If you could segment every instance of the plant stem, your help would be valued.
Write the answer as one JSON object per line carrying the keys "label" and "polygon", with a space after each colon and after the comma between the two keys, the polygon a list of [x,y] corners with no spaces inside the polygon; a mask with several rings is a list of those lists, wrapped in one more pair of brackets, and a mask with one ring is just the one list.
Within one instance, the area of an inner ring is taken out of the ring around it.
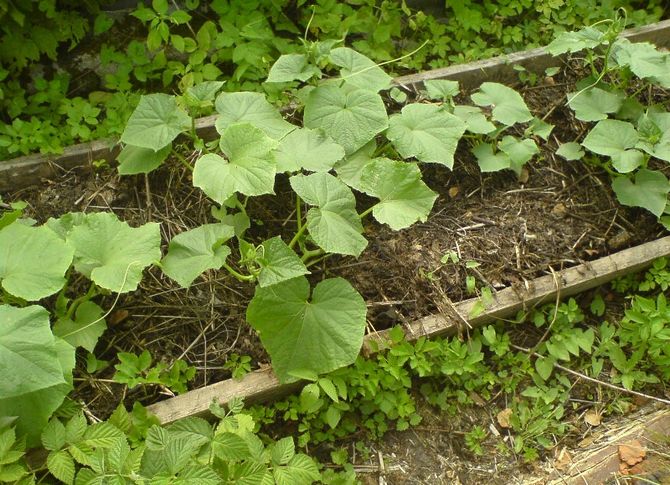
{"label": "plant stem", "polygon": [[306,225],[302,225],[302,226],[296,233],[293,238],[288,245],[291,250],[300,239],[304,233],[307,227]]}
{"label": "plant stem", "polygon": [[320,249],[310,250],[304,250],[301,259],[304,262],[308,261],[310,258],[317,257],[325,253],[324,250],[319,248]]}
{"label": "plant stem", "polygon": [[234,277],[240,281],[252,281],[256,278],[255,277],[254,275],[245,275],[238,272],[226,263],[224,263],[223,267]]}
{"label": "plant stem", "polygon": [[362,219],[364,218],[371,213],[376,206],[376,204],[363,211],[360,215],[359,213],[359,218]]}
{"label": "plant stem", "polygon": [[171,151],[172,155],[173,155],[187,168],[191,171],[195,170],[194,169],[192,165],[187,161],[185,157],[184,157],[173,148]]}
{"label": "plant stem", "polygon": [[300,196],[296,194],[296,208],[297,228],[298,232],[300,232],[302,228],[302,212],[301,201]]}
{"label": "plant stem", "polygon": [[92,282],[86,294],[79,297],[74,300],[73,301],[68,308],[65,317],[71,319],[79,305],[85,302],[90,300],[97,295],[97,289],[96,284]]}

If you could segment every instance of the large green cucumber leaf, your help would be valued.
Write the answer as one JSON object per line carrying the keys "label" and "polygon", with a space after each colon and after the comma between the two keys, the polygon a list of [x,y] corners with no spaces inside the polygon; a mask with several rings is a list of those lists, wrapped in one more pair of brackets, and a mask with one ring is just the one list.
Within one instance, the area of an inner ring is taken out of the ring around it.
{"label": "large green cucumber leaf", "polygon": [[381,98],[377,93],[360,89],[350,90],[332,85],[325,85],[311,91],[306,102],[304,112],[304,126],[310,128],[320,128],[342,146],[347,154],[352,154],[388,127],[388,118],[384,104]]}
{"label": "large green cucumber leaf", "polygon": [[315,172],[327,172],[345,155],[343,147],[319,130],[313,130],[305,128],[295,130],[282,139],[275,153],[278,172],[295,172],[303,169]]}
{"label": "large green cucumber leaf", "polygon": [[73,253],[72,249],[50,229],[44,226],[36,227],[25,226],[20,221],[16,221],[0,230],[0,282],[5,290],[14,296],[29,300],[38,300],[58,292],[63,286],[65,282],[64,274],[72,263]]}
{"label": "large green cucumber leaf", "polygon": [[658,217],[662,215],[668,201],[668,193],[670,193],[670,183],[666,177],[662,172],[645,169],[641,169],[636,172],[633,182],[626,176],[617,177],[612,183],[612,187],[618,199],[623,205],[644,208],[648,210]]}
{"label": "large green cucumber leaf", "polygon": [[294,191],[307,203],[316,207],[310,208],[307,214],[307,229],[316,244],[327,252],[356,256],[360,255],[367,245],[367,240],[361,235],[363,228],[356,210],[356,203],[354,195],[349,187],[332,175],[325,173],[316,173],[307,176],[303,175],[297,175],[290,178],[290,183]]}
{"label": "large green cucumber leaf", "polygon": [[93,353],[98,340],[107,327],[104,317],[104,310],[98,305],[91,301],[85,301],[78,306],[75,312],[74,319],[66,317],[61,318],[54,324],[53,331],[54,335],[61,338],[74,347],[82,347]]}
{"label": "large green cucumber leaf", "polygon": [[171,150],[170,142],[167,146],[157,151],[149,148],[145,148],[131,145],[126,145],[118,155],[118,171],[120,175],[131,175],[143,173],[148,173],[158,168],[167,157]]}
{"label": "large green cucumber leaf", "polygon": [[536,155],[540,151],[535,142],[535,141],[529,138],[519,140],[514,136],[507,135],[502,138],[499,144],[500,150],[509,156],[510,162],[510,168],[520,175],[522,167]]}
{"label": "large green cucumber leaf", "polygon": [[262,254],[257,260],[261,268],[261,272],[258,276],[258,282],[261,287],[267,287],[306,274],[310,273],[303,262],[293,250],[278,236],[277,236],[262,242]]}
{"label": "large green cucumber leaf", "polygon": [[63,373],[59,363],[53,335],[50,327],[49,314],[44,308],[35,305],[23,308],[17,308],[7,305],[0,305],[0,368],[4,369],[3,377],[0,381],[0,396],[7,398],[24,394],[55,385],[64,383]]}
{"label": "large green cucumber leaf", "polygon": [[357,88],[377,92],[390,87],[392,78],[377,65],[374,61],[350,48],[344,47],[339,47],[330,51],[330,61],[335,65],[341,68],[340,73],[342,79],[348,84]]}
{"label": "large green cucumber leaf", "polygon": [[361,178],[361,182],[366,193],[380,199],[373,209],[373,215],[377,221],[388,224],[393,230],[399,230],[410,226],[417,221],[425,222],[432,208],[437,196],[421,179],[421,172],[416,164],[382,158],[371,161],[364,169]]}
{"label": "large green cucumber leaf", "polygon": [[639,136],[634,127],[631,123],[618,120],[607,119],[599,121],[583,140],[582,145],[593,153],[609,156],[612,160],[612,164],[617,171],[621,173],[626,173],[631,172],[641,165],[644,157],[641,151],[634,148],[637,144],[639,140]]}
{"label": "large green cucumber leaf", "polygon": [[210,197],[221,204],[237,192],[250,196],[274,193],[274,184],[276,172],[276,164],[272,151],[278,143],[270,138],[260,129],[248,123],[237,123],[226,127],[220,140],[220,147],[226,158],[213,153],[207,154],[198,159],[195,165],[193,173],[193,185],[200,188]]}
{"label": "large green cucumber leaf", "polygon": [[341,278],[328,279],[316,284],[310,301],[310,284],[304,276],[264,288],[258,287],[254,297],[247,308],[247,320],[259,334],[263,344],[270,354],[275,373],[282,382],[291,381],[290,372],[304,370],[320,374],[329,372],[354,362],[361,348],[366,324],[366,306],[364,300],[348,282]]}
{"label": "large green cucumber leaf", "polygon": [[377,148],[376,140],[372,140],[352,154],[347,156],[342,160],[336,163],[334,168],[337,173],[338,178],[344,182],[350,187],[354,189],[362,192],[361,181],[361,174],[365,167],[373,158],[374,153]]}
{"label": "large green cucumber leaf", "polygon": [[568,93],[569,106],[575,111],[575,117],[580,120],[585,121],[597,121],[607,119],[609,113],[616,113],[621,107],[626,97],[623,93],[606,91],[596,87],[594,87],[583,91]]}
{"label": "large green cucumber leaf", "polygon": [[175,96],[158,93],[142,96],[137,107],[130,117],[121,138],[122,143],[135,146],[158,151],[167,146],[182,132],[188,130],[191,126],[191,118],[185,111],[178,107]]}
{"label": "large green cucumber leaf", "polygon": [[121,221],[112,213],[101,212],[88,214],[82,223],[74,226],[67,235],[67,242],[75,251],[74,263],[75,269],[85,275],[100,287],[119,293],[134,291],[141,280],[143,270],[152,263],[160,259],[160,226],[156,223],[150,223],[134,228]]}
{"label": "large green cucumber leaf", "polygon": [[307,55],[301,54],[286,54],[280,56],[271,67],[266,82],[275,83],[280,83],[291,82],[296,80],[304,82],[315,76],[319,76],[321,72],[317,67],[308,62]]}
{"label": "large green cucumber leaf", "polygon": [[235,235],[235,227],[225,224],[205,224],[194,229],[178,234],[170,241],[167,253],[161,262],[162,271],[185,288],[189,287],[194,280],[205,271],[211,269],[221,269],[232,250],[224,244]]}
{"label": "large green cucumber leaf", "polygon": [[75,364],[75,357],[74,348],[61,339],[56,339],[55,343],[60,364],[63,370],[63,376],[67,382],[10,398],[0,398],[0,416],[17,416],[16,429],[18,435],[26,436],[28,448],[39,447],[41,431],[47,424],[50,417],[61,405],[72,389],[72,370]]}
{"label": "large green cucumber leaf", "polygon": [[403,158],[409,158],[414,157],[423,162],[442,164],[452,169],[454,161],[453,157],[459,141],[465,130],[466,124],[459,118],[441,109],[437,105],[414,103],[402,108],[401,114],[396,114],[390,117],[388,129],[386,135]]}
{"label": "large green cucumber leaf", "polygon": [[589,26],[575,32],[564,32],[558,35],[545,49],[555,57],[561,54],[578,52],[585,49],[592,49],[605,42],[605,37],[603,32],[594,27]]}
{"label": "large green cucumber leaf", "polygon": [[492,119],[502,123],[507,126],[511,126],[515,124],[530,121],[533,117],[521,95],[513,89],[502,84],[490,82],[485,82],[481,84],[479,91],[472,94],[471,99],[479,106],[492,106]]}
{"label": "large green cucumber leaf", "polygon": [[223,134],[230,125],[241,123],[248,123],[260,129],[272,139],[279,140],[297,127],[284,120],[279,112],[266,99],[262,93],[248,92],[235,92],[233,93],[222,93],[216,98],[215,107],[219,115],[216,120],[215,126],[219,134]]}
{"label": "large green cucumber leaf", "polygon": [[628,66],[633,73],[640,78],[647,78],[651,79],[664,88],[670,88],[670,56],[665,52],[659,51],[657,47],[650,43],[646,42],[639,42],[633,43],[626,39],[618,39],[612,48],[613,52],[612,56],[618,65],[623,66]]}

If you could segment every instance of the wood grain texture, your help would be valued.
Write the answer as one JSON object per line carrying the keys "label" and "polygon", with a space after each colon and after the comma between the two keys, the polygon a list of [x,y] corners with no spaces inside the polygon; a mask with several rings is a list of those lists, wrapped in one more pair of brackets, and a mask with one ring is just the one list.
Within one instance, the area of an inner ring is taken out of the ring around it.
{"label": "wood grain texture", "polygon": [[[650,265],[653,260],[663,256],[670,256],[670,235],[602,258],[532,280],[523,288],[508,287],[494,294],[494,302],[475,318],[468,317],[478,300],[472,299],[454,304],[455,309],[471,327],[479,326],[500,318],[505,318],[514,315],[517,311],[555,299],[558,292],[561,297],[569,296],[601,285],[617,277],[640,270]],[[278,398],[300,388],[304,383],[281,384],[270,368],[251,372],[239,381],[227,380],[201,388],[149,406],[148,410],[157,415],[161,422],[168,423],[189,416],[206,414],[213,399],[224,405],[234,397],[241,397],[248,403]],[[423,336],[432,337],[455,333],[462,324],[460,319],[439,314],[422,318],[406,326],[405,331],[408,340],[413,341]],[[388,345],[388,330],[365,336],[363,352],[369,356]]]}
{"label": "wood grain texture", "polygon": [[[111,161],[115,159],[119,149],[114,147],[115,140],[102,140],[65,147],[63,155],[43,155],[39,154],[16,158],[8,161],[0,161],[0,193],[19,189],[40,183],[42,179],[47,179],[67,170],[90,167],[93,160],[105,159]],[[459,81],[466,90],[471,89],[486,81],[506,82],[518,80],[518,73],[512,68],[517,63],[530,71],[541,73],[548,67],[558,64],[557,59],[545,53],[543,47],[524,51],[465,64],[446,67],[406,76],[402,76],[393,80],[396,84],[412,89],[422,88],[423,81],[434,79],[449,79]],[[670,47],[670,19],[639,28],[626,30],[622,35],[635,42],[650,41],[661,47]],[[206,139],[214,139],[217,135],[214,125],[216,114],[198,119],[195,124],[199,135]]]}

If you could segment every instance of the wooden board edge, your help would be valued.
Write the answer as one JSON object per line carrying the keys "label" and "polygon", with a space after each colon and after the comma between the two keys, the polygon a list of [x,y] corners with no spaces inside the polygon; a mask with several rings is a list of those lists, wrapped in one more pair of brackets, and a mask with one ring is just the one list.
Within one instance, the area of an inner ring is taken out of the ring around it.
{"label": "wooden board edge", "polygon": [[[522,309],[556,298],[557,291],[562,296],[569,296],[596,287],[622,275],[638,271],[651,264],[653,260],[663,256],[670,256],[670,235],[663,238],[624,250],[608,256],[532,280],[522,289],[510,287],[495,293],[494,304],[483,310],[482,314],[474,318],[468,318],[478,299],[472,299],[454,304],[455,309],[473,328],[500,318],[505,318]],[[166,424],[185,417],[206,414],[213,399],[224,405],[234,397],[243,398],[247,404],[280,397],[300,388],[301,383],[281,384],[270,368],[251,372],[239,381],[231,379],[200,388],[152,405],[146,408]],[[423,336],[434,337],[455,332],[461,324],[460,318],[439,314],[425,317],[413,322],[405,329],[407,338],[411,341]],[[388,330],[366,336],[363,351],[369,355],[388,345]]]}
{"label": "wooden board edge", "polygon": [[[398,85],[414,89],[421,87],[424,81],[435,79],[450,79],[459,81],[465,89],[469,89],[485,81],[496,81],[500,82],[518,79],[518,72],[513,69],[513,65],[521,65],[534,72],[540,72],[556,63],[556,59],[548,54],[540,47],[483,60],[436,69],[396,78],[394,82]],[[60,171],[85,166],[94,160],[103,159],[111,161],[115,158],[117,152],[112,151],[116,140],[99,140],[66,147],[62,155],[29,155],[0,162],[0,193],[22,188],[37,183],[39,179],[51,177]],[[670,47],[670,19],[645,26],[624,31],[622,35],[635,42],[652,41],[657,45],[663,47]],[[196,128],[201,137],[211,139],[217,135],[214,124],[216,115],[196,119]]]}

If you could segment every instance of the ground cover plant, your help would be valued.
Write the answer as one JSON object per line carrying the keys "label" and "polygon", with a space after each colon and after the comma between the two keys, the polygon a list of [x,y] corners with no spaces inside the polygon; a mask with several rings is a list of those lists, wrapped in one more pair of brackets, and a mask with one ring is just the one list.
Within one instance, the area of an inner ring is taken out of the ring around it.
{"label": "ground cover plant", "polygon": [[[420,94],[391,89],[391,78],[377,64],[354,50],[328,42],[279,58],[269,73],[268,83],[298,83],[292,110],[285,118],[260,92],[222,92],[218,81],[195,84],[179,95],[155,94],[142,96],[122,135],[118,171],[126,177],[160,171],[167,165],[180,166],[180,176],[199,197],[207,212],[198,223],[185,227],[163,244],[159,224],[150,221],[134,227],[110,212],[73,212],[41,223],[21,217],[26,205],[14,202],[0,219],[0,283],[3,289],[1,312],[6,331],[3,341],[22,351],[4,356],[18,371],[5,385],[9,398],[0,401],[2,415],[18,416],[15,427],[31,446],[44,439],[43,428],[71,389],[76,347],[92,373],[106,365],[93,354],[119,300],[141,287],[143,271],[153,265],[182,287],[193,287],[202,274],[229,275],[256,288],[245,314],[250,325],[257,331],[281,380],[307,379],[314,381],[290,412],[314,411],[308,420],[338,427],[347,408],[339,369],[356,361],[369,313],[361,294],[345,279],[322,270],[337,255],[358,257],[371,242],[364,236],[385,227],[394,232],[427,220],[438,194],[422,180],[424,172],[448,173],[460,169],[457,149],[470,153],[480,174],[503,171],[519,179],[552,131],[552,125],[534,116],[519,92],[498,83],[484,83],[469,96],[475,106],[463,102],[458,84],[446,81],[429,82]],[[49,425],[77,428],[74,438],[63,441],[46,434],[56,476],[71,477],[77,460],[83,481],[106,468],[105,447],[124,454],[129,442],[110,427],[101,427],[115,439],[75,457],[80,440],[97,439],[96,431],[80,431],[82,419],[67,416],[67,425]],[[168,365],[143,352],[119,354],[112,381],[134,387],[157,385],[181,392],[195,372],[177,359]],[[622,203],[647,209],[658,220],[658,193],[667,199],[668,182],[654,184],[650,192],[639,173],[662,172],[666,141],[660,136],[639,147],[649,156],[630,155],[641,164],[636,175],[616,175],[614,190]],[[609,362],[621,373],[620,384],[626,388],[651,380],[667,357],[663,352],[664,328],[642,356],[626,356],[632,346],[643,347],[636,328],[628,323],[628,330],[608,334],[600,328],[599,339],[614,338],[622,351]],[[556,363],[592,350],[596,331],[581,328],[577,309],[570,303],[560,309],[568,323],[548,325],[561,332],[532,349],[544,357],[536,373],[547,382]],[[417,422],[407,387],[408,377],[394,364],[384,371],[401,377],[373,405],[365,406],[373,416],[367,426],[380,432],[396,417],[401,428]],[[543,398],[518,411],[520,440],[514,450],[535,457],[547,427],[534,431],[535,417],[557,409],[552,403],[564,398],[564,390],[546,389],[539,380],[529,398]],[[418,360],[406,360],[422,372],[421,360],[434,348],[477,368],[483,344],[508,356],[505,338],[490,328],[470,345],[459,341],[420,344]],[[213,141],[201,140],[194,129],[194,118],[206,104],[213,104],[218,114],[216,127],[219,137]],[[280,186],[285,197],[280,204],[281,230],[255,211],[261,196],[272,201]],[[146,465],[142,477],[195,473],[186,462]],[[663,312],[665,302],[659,297],[639,301],[635,312]],[[649,65],[667,65],[668,56],[645,44]],[[616,188],[631,176],[644,193],[636,198]],[[304,428],[301,445],[327,438],[328,432]],[[470,277],[466,290],[484,295],[494,286]],[[445,359],[439,371],[456,376],[464,363]],[[624,55],[613,72],[604,71],[603,81],[632,67]],[[644,282],[648,287],[666,284],[662,267]],[[205,442],[194,445],[178,438],[190,458],[201,453]],[[651,113],[667,108],[653,98],[641,98]],[[558,309],[546,310],[543,325],[558,321]],[[173,445],[168,435],[164,444],[145,445],[156,452]],[[473,450],[482,439],[480,430],[468,436]],[[616,46],[615,36],[603,26],[598,32]],[[580,143],[600,155],[588,134]],[[459,261],[453,253],[443,255],[442,265]],[[277,458],[270,473],[292,461]],[[616,172],[618,154],[605,153]],[[244,461],[246,456],[223,455],[221,460]],[[14,434],[6,432],[7,448],[14,447]],[[476,275],[477,263],[465,262],[465,268]],[[649,330],[655,337],[659,330],[653,316]],[[402,353],[416,353],[396,338]],[[599,70],[598,49],[589,52]],[[561,422],[546,425],[560,435]],[[244,369],[244,358],[229,366]],[[442,401],[426,388],[436,404]],[[580,113],[572,95],[571,108]],[[117,459],[115,473],[123,466]]]}
{"label": "ground cover plant", "polygon": [[457,2],[416,4],[392,1],[336,2],[255,2],[191,1],[172,3],[163,0],[143,3],[124,11],[109,10],[111,1],[63,2],[40,0],[12,2],[0,1],[0,113],[0,160],[34,152],[57,153],[70,144],[120,135],[140,93],[185,89],[203,81],[227,81],[224,89],[266,91],[274,102],[282,90],[262,82],[270,65],[281,55],[302,51],[304,41],[332,38],[345,40],[357,50],[379,63],[402,58],[392,65],[394,73],[414,71],[493,56],[547,43],[558,32],[588,24],[623,6],[630,10],[630,26],[650,23],[666,16],[661,2],[641,2],[618,0],[607,2]]}

